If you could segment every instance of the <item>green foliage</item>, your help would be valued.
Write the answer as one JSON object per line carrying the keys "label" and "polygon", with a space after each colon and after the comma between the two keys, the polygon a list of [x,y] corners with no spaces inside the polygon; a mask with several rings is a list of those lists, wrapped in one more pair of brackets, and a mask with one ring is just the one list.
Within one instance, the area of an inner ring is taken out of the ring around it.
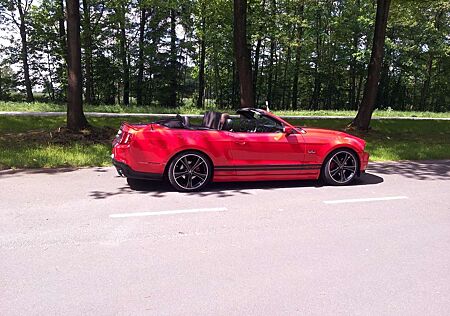
{"label": "green foliage", "polygon": [[[82,41],[85,87],[91,78],[92,104],[123,104],[125,82],[130,81],[130,103],[136,103],[137,92],[142,91],[142,103],[175,108],[188,99],[195,100],[198,94],[198,76],[200,64],[200,40],[204,39],[206,44],[205,89],[206,107],[234,108],[238,106],[239,92],[233,54],[232,0],[134,0],[84,0],[81,7],[82,23]],[[248,41],[251,47],[253,68],[256,74],[256,102],[261,108],[269,98],[273,110],[356,110],[362,97],[370,51],[375,17],[375,2],[371,0],[248,0]],[[408,111],[450,111],[450,4],[444,0],[409,1],[398,0],[392,2],[387,34],[385,54],[376,108]],[[34,4],[27,14],[27,28],[29,43],[29,59],[34,87],[52,102],[64,102],[66,86],[64,51],[59,34],[60,0],[42,0]],[[15,92],[23,90],[21,70],[10,66],[18,64],[20,49],[15,42],[2,49],[2,69],[9,69],[8,79],[0,78],[9,93],[0,93],[0,98],[7,99]],[[14,1],[0,0],[0,14],[3,18],[1,27],[17,34],[18,29],[9,15],[17,13],[9,7]],[[139,41],[141,14],[145,11],[142,46]],[[299,84],[296,102],[292,99],[295,78]],[[143,75],[139,78],[140,52],[142,52]],[[175,38],[172,29],[172,12],[176,30]],[[122,28],[125,35],[122,46]]]}

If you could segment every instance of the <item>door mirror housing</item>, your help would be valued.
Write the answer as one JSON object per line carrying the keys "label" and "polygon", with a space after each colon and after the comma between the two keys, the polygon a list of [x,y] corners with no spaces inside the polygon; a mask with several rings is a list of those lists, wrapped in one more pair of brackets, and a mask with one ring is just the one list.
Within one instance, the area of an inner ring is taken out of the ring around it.
{"label": "door mirror housing", "polygon": [[283,128],[283,132],[286,136],[290,136],[289,135],[294,133],[294,131],[295,131],[293,127],[289,126],[284,126]]}

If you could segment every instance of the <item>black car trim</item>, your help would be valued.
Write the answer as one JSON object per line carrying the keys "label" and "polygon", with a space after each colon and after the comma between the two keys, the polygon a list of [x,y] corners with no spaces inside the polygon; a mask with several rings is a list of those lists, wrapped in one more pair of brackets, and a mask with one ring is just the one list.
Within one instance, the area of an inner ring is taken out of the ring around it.
{"label": "black car trim", "polygon": [[148,180],[160,180],[164,179],[162,174],[153,173],[141,172],[133,170],[131,167],[124,163],[118,161],[112,158],[112,162],[116,169],[119,175],[123,177],[130,178]]}
{"label": "black car trim", "polygon": [[299,165],[247,165],[225,166],[215,166],[214,169],[216,171],[261,171],[284,170],[319,170],[322,166],[319,164],[301,164]]}

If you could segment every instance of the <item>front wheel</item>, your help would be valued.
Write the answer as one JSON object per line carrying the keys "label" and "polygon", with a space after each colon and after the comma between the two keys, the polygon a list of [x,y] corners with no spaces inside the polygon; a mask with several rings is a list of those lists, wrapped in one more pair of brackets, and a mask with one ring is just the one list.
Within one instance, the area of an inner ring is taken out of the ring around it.
{"label": "front wheel", "polygon": [[178,191],[186,192],[202,190],[210,181],[212,174],[212,166],[207,157],[203,154],[196,152],[183,152],[174,157],[170,165],[168,171],[168,179],[171,185]]}
{"label": "front wheel", "polygon": [[327,184],[336,186],[349,184],[356,178],[359,165],[358,164],[358,160],[353,152],[347,149],[340,149],[333,152],[325,163],[323,171],[323,178]]}

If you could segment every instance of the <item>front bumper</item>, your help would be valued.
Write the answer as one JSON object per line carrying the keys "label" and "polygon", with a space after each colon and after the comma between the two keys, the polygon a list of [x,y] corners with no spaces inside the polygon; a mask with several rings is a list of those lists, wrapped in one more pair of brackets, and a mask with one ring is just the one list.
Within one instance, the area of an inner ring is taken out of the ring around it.
{"label": "front bumper", "polygon": [[367,152],[362,152],[361,157],[361,164],[360,171],[363,172],[366,170],[369,160],[369,153]]}
{"label": "front bumper", "polygon": [[148,180],[160,180],[164,179],[162,174],[153,173],[141,172],[133,170],[131,167],[126,164],[122,162],[117,161],[116,159],[112,159],[112,162],[116,169],[119,175],[123,177],[130,178]]}

